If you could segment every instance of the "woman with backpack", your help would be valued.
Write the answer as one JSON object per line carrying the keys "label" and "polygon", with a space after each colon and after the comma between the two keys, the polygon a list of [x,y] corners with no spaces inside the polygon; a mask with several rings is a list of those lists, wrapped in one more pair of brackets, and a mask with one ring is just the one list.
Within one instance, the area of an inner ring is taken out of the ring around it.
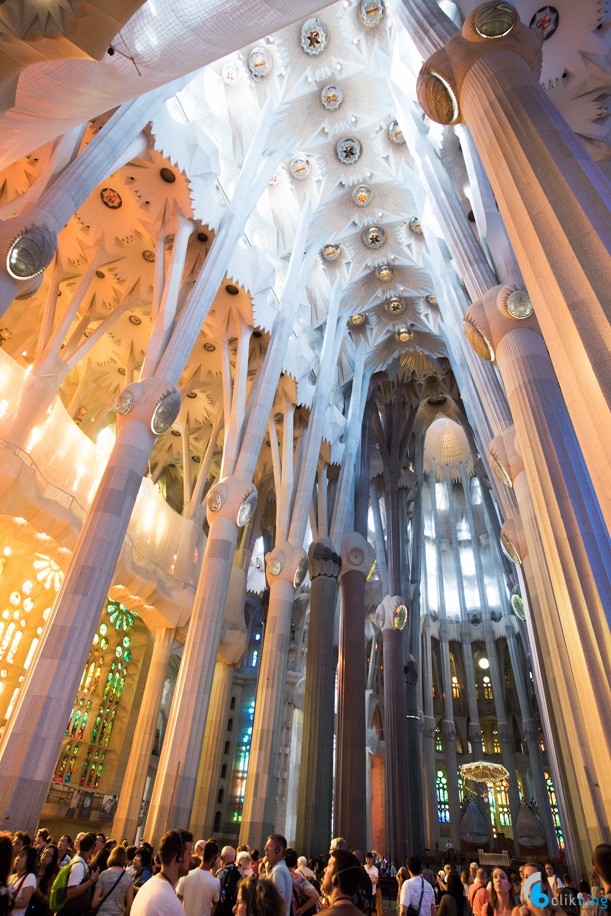
{"label": "woman with backpack", "polygon": [[23,916],[28,908],[33,893],[37,887],[37,882],[35,872],[37,861],[37,850],[31,846],[24,846],[15,859],[15,873],[9,877],[9,881],[15,888],[15,902],[12,916]]}
{"label": "woman with backpack", "polygon": [[294,916],[312,916],[321,909],[320,902],[320,895],[314,886],[304,877],[297,871],[298,859],[296,851],[292,848],[288,847],[285,852],[284,859],[292,880],[293,886],[293,905],[292,909]]}
{"label": "woman with backpack", "polygon": [[40,865],[37,886],[33,893],[28,916],[48,916],[51,912],[49,904],[52,887],[58,871],[58,864],[59,854],[58,847],[49,843],[43,850],[40,857]]}
{"label": "woman with backpack", "polygon": [[99,876],[92,900],[92,907],[96,912],[96,916],[127,916],[130,912],[134,895],[134,889],[131,878],[124,869],[127,859],[125,848],[117,845],[112,851],[109,856],[106,870]]}

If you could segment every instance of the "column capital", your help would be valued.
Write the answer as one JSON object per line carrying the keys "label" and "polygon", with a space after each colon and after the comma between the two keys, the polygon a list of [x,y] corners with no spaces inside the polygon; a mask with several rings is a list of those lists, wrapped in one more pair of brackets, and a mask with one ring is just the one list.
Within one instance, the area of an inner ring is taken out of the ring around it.
{"label": "column capital", "polygon": [[351,531],[344,534],[341,544],[341,559],[342,563],[340,577],[351,571],[360,571],[367,577],[371,571],[375,558],[375,552],[373,548],[365,538],[357,532]]}
{"label": "column capital", "polygon": [[401,596],[388,596],[387,594],[377,609],[376,614],[376,622],[381,630],[395,630],[400,632],[406,625],[409,608],[406,604]]}
{"label": "column capital", "polygon": [[247,524],[256,509],[258,498],[258,494],[256,488],[252,482],[242,480],[232,475],[219,480],[209,491],[207,497],[207,507],[206,511],[208,522],[212,524],[213,519],[221,517],[230,520],[240,528]]}
{"label": "column capital", "polygon": [[290,583],[295,589],[303,582],[308,568],[308,556],[303,548],[287,541],[275,546],[273,550],[266,555],[266,576],[270,588],[276,581],[284,581]]}
{"label": "column capital", "polygon": [[488,447],[488,461],[496,477],[507,487],[513,487],[515,479],[524,469],[524,463],[518,449],[515,426],[513,424],[491,441]]}
{"label": "column capital", "polygon": [[476,62],[493,51],[508,51],[519,55],[533,71],[535,78],[541,71],[543,33],[539,29],[533,30],[522,23],[516,9],[504,0],[491,0],[472,11],[466,19],[461,30],[447,41],[444,47],[430,56],[423,66],[418,77],[417,88],[418,99],[427,116],[433,121],[446,125],[462,122],[460,103],[461,87],[467,73]]}
{"label": "column capital", "polygon": [[540,328],[528,293],[513,283],[493,287],[481,298],[470,305],[464,315],[463,326],[465,335],[471,346],[479,356],[488,361],[495,361],[500,342],[505,336],[513,331],[526,328],[540,334]]}
{"label": "column capital", "polygon": [[178,415],[181,405],[181,398],[180,391],[174,383],[152,376],[141,381],[128,384],[119,395],[115,403],[117,414],[117,426],[119,431],[122,426],[136,421],[152,431],[155,436],[160,435],[171,427]]}
{"label": "column capital", "polygon": [[515,517],[506,519],[501,529],[500,538],[501,546],[505,554],[511,561],[517,565],[522,565],[524,559],[529,552],[522,524],[520,518],[516,516]]}
{"label": "column capital", "polygon": [[332,542],[327,538],[318,538],[311,542],[308,553],[309,563],[308,567],[311,580],[320,577],[325,577],[337,579],[342,568],[342,559],[340,555],[335,552]]}

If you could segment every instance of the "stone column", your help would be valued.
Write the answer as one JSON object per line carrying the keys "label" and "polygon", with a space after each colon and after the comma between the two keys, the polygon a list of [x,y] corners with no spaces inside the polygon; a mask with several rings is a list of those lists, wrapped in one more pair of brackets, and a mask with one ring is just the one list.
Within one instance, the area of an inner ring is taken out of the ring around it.
{"label": "stone column", "polygon": [[366,845],[366,738],[365,703],[366,673],[365,638],[365,582],[373,562],[374,552],[365,538],[356,532],[344,534],[342,541],[342,564],[340,578],[341,606],[338,667],[338,683],[334,833],[345,838],[350,849],[364,849]]}
{"label": "stone column", "polygon": [[12,716],[6,727],[0,749],[0,771],[2,775],[3,791],[0,809],[4,823],[13,830],[18,823],[25,829],[34,830],[44,803],[60,748],[73,697],[76,693],[99,620],[100,612],[108,593],[129,520],[155,438],[151,425],[157,409],[167,410],[168,426],[177,415],[181,397],[174,385],[153,378],[128,386],[120,397],[120,404],[132,403],[128,413],[122,416],[119,408],[117,440],[83,528],[42,639],[22,685]]}
{"label": "stone column", "polygon": [[230,698],[233,682],[234,667],[219,655],[216,662],[205,733],[189,829],[197,838],[212,835],[223,749],[224,737],[226,732]]}
{"label": "stone column", "polygon": [[402,631],[407,621],[395,612],[404,605],[401,596],[386,596],[377,609],[376,621],[382,632],[384,668],[384,707],[386,834],[387,841],[386,856],[390,861],[403,862],[411,850],[411,824],[409,806],[407,753],[408,754],[404,687]]}
{"label": "stone column", "polygon": [[280,741],[291,629],[293,601],[296,581],[305,577],[305,551],[286,542],[276,547],[266,558],[270,593],[260,665],[255,707],[255,712],[240,836],[240,842],[262,849],[266,838],[273,830],[273,822]]}
{"label": "stone column", "polygon": [[510,622],[506,621],[506,626],[508,647],[516,686],[522,719],[523,732],[527,744],[533,778],[535,794],[540,818],[543,824],[550,856],[554,858],[558,857],[558,843],[549,800],[539,745],[539,736],[537,724],[533,716],[529,692],[525,682],[522,662],[518,643],[515,633],[510,630]]}
{"label": "stone column", "polygon": [[126,838],[133,842],[136,835],[150,757],[153,745],[161,700],[172,646],[175,634],[175,628],[161,627],[156,630],[153,652],[128,762],[120,793],[117,809],[113,823],[113,833]]}
{"label": "stone column", "polygon": [[544,338],[607,524],[611,523],[610,457],[608,443],[611,439],[611,375],[608,356],[611,344],[608,308],[611,285],[611,188],[603,175],[538,82],[543,34],[522,24],[515,9],[495,0],[475,9],[466,19],[461,31],[425,62],[418,80],[418,97],[428,116],[443,124],[462,122],[469,127],[487,173],[525,281],[538,316]]}
{"label": "stone column", "polygon": [[[489,292],[473,309],[471,327],[488,336],[504,379],[530,488],[571,663],[575,672],[583,710],[589,720],[588,733],[597,733],[605,748],[611,740],[611,685],[609,679],[611,667],[611,636],[608,622],[611,617],[611,543],[545,346],[533,316],[518,319],[511,316],[517,298],[528,314],[530,300],[510,285]],[[492,464],[502,477],[504,452]],[[598,753],[595,765],[603,767],[609,755]],[[610,786],[610,780],[600,772],[599,785]],[[490,448],[495,454],[496,439]]]}
{"label": "stone column", "polygon": [[309,550],[309,571],[311,583],[310,615],[306,669],[306,682],[295,846],[308,856],[328,853],[331,836],[331,814],[333,791],[334,679],[335,672],[333,642],[333,631],[338,577],[342,567],[342,559],[334,550],[330,540],[325,538],[313,541]]}
{"label": "stone column", "polygon": [[431,635],[429,631],[430,619],[427,613],[424,619],[423,628],[422,678],[424,707],[423,745],[424,771],[425,805],[428,833],[428,846],[431,853],[440,841],[440,833],[437,802],[436,785],[435,730],[436,726],[434,712]]}

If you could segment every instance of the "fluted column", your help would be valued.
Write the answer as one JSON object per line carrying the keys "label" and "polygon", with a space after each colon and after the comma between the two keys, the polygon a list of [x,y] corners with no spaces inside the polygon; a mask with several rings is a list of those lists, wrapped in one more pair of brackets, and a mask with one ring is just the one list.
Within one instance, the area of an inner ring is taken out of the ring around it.
{"label": "fluted column", "polygon": [[471,12],[461,30],[425,63],[418,81],[418,96],[428,116],[444,124],[461,120],[469,127],[487,173],[525,281],[537,313],[543,335],[607,524],[611,524],[611,465],[608,443],[611,439],[611,378],[608,355],[611,345],[611,327],[609,321],[609,292],[611,285],[611,190],[607,181],[539,83],[542,32],[522,24],[516,11],[491,13],[490,3]]}
{"label": "fluted column", "polygon": [[366,733],[365,709],[366,665],[364,632],[365,628],[365,583],[373,561],[373,550],[364,537],[356,532],[344,534],[341,551],[342,567],[340,576],[341,608],[338,665],[337,731],[336,747],[334,833],[345,838],[349,848],[362,850],[366,845]]}
{"label": "fluted column", "polygon": [[170,654],[175,634],[175,628],[160,627],[156,630],[152,656],[128,762],[113,823],[113,832],[122,837],[126,837],[132,843],[135,839],[148,769]]}
{"label": "fluted column", "polygon": [[333,778],[334,689],[335,669],[333,655],[333,635],[337,582],[342,565],[341,557],[335,552],[329,539],[323,538],[312,541],[309,551],[309,572],[311,580],[310,614],[306,671],[306,680],[296,835],[295,845],[308,857],[328,852],[331,836],[331,817]]}
{"label": "fluted column", "polygon": [[382,632],[384,668],[384,707],[386,834],[387,843],[386,854],[389,861],[402,862],[410,852],[412,845],[408,787],[407,740],[403,662],[403,628],[406,622],[396,615],[396,610],[404,604],[400,596],[386,596],[377,609],[376,621]]}
{"label": "fluted column", "polygon": [[216,662],[205,733],[189,829],[197,837],[212,835],[224,740],[227,728],[227,720],[235,668],[219,655]]}
{"label": "fluted column", "polygon": [[427,613],[424,619],[422,638],[423,642],[422,665],[422,674],[424,714],[423,741],[425,807],[427,819],[428,837],[428,846],[430,851],[439,845],[440,839],[436,786],[435,735],[436,726],[434,712],[431,636],[429,630],[430,619]]}

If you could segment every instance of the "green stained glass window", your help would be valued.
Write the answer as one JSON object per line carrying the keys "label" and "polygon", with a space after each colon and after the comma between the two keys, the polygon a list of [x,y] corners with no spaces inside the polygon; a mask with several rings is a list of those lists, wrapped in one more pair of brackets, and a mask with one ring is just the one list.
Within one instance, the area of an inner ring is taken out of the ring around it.
{"label": "green stained glass window", "polygon": [[99,631],[102,636],[106,635],[108,631],[108,628],[106,624],[102,623],[99,628]]}
{"label": "green stained glass window", "polygon": [[93,645],[97,645],[99,642],[99,636],[96,632],[95,636],[94,634]]}
{"label": "green stained glass window", "polygon": [[102,649],[105,650],[107,649],[109,644],[107,639],[103,637],[100,644]]}
{"label": "green stained glass window", "polygon": [[127,663],[131,661],[131,652],[128,648],[124,653],[124,659]]}
{"label": "green stained glass window", "polygon": [[123,654],[123,650],[121,646],[117,646],[115,652],[117,658],[121,658]]}
{"label": "green stained glass window", "polygon": [[107,610],[110,616],[110,620],[118,631],[122,630],[127,631],[129,627],[133,627],[137,615],[134,611],[129,611],[121,604],[117,604],[109,603]]}
{"label": "green stained glass window", "polygon": [[123,638],[122,643],[123,647],[127,649],[128,648],[129,648],[131,644],[131,639],[127,636]]}

